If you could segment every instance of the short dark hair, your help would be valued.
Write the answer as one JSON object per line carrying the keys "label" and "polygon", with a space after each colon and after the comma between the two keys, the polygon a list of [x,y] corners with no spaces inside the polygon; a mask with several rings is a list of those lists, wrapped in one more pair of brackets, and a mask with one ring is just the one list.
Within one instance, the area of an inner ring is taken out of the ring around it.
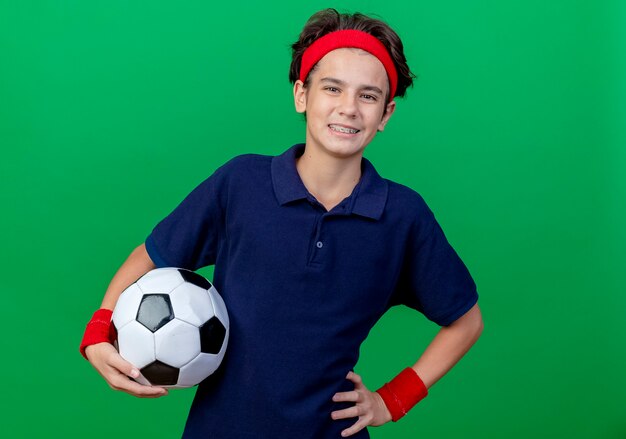
{"label": "short dark hair", "polygon": [[[292,60],[289,73],[289,80],[293,85],[299,78],[302,56],[305,50],[315,41],[326,34],[339,30],[358,30],[366,32],[373,36],[383,43],[392,58],[398,73],[398,81],[396,96],[404,97],[407,88],[413,85],[413,80],[416,76],[409,69],[404,53],[402,41],[394,30],[387,24],[381,20],[370,17],[360,13],[348,14],[339,12],[331,7],[320,11],[311,16],[305,25],[297,41],[292,44]],[[305,81],[305,88],[308,84],[308,76]]]}

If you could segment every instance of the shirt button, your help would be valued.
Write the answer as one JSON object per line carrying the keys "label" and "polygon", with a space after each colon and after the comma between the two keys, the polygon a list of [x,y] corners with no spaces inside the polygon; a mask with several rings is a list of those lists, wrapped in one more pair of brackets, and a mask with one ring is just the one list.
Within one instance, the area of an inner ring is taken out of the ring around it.
{"label": "shirt button", "polygon": [[323,243],[320,241],[319,240],[316,244],[317,248],[321,248],[323,247]]}

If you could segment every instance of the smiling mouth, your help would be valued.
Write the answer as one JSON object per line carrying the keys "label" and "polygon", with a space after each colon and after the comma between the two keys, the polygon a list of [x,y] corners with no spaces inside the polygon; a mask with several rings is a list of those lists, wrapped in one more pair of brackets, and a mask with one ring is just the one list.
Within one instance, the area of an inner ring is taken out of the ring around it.
{"label": "smiling mouth", "polygon": [[342,133],[353,134],[360,132],[360,130],[341,126],[332,124],[331,124],[329,125],[328,125],[331,130]]}

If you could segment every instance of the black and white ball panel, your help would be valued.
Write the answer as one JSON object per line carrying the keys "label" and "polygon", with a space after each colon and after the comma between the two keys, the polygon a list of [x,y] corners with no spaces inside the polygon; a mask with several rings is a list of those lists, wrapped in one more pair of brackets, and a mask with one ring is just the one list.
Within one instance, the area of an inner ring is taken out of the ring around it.
{"label": "black and white ball panel", "polygon": [[138,310],[136,320],[143,325],[153,333],[157,331],[169,322],[174,319],[174,314],[169,294],[144,294],[141,300]]}
{"label": "black and white ball panel", "polygon": [[215,288],[216,287],[212,287],[209,291],[210,295],[208,296],[210,297],[214,314],[226,327],[229,327],[229,319],[225,303],[221,296]]}
{"label": "black and white ball panel", "polygon": [[149,365],[141,369],[141,374],[147,381],[143,384],[147,384],[148,382],[157,383],[162,386],[176,386],[179,380],[180,371],[179,369],[168,365],[157,360]]}
{"label": "black and white ball panel", "polygon": [[189,387],[198,383],[209,375],[213,374],[218,367],[224,355],[217,356],[210,354],[200,353],[197,357],[187,364],[180,368],[180,375],[178,385],[181,387]]}
{"label": "black and white ball panel", "polygon": [[207,279],[200,275],[192,271],[183,269],[177,269],[185,281],[208,291],[212,286],[212,285]]}
{"label": "black and white ball panel", "polygon": [[176,268],[168,268],[163,268],[152,270],[142,276],[136,283],[144,293],[168,293],[185,282],[184,278],[180,275],[180,271]]}
{"label": "black and white ball panel", "polygon": [[154,334],[154,340],[157,359],[171,366],[179,368],[188,363],[200,353],[200,332],[197,327],[183,321],[175,319]]}
{"label": "black and white ball panel", "polygon": [[200,348],[201,352],[215,355],[219,354],[225,339],[226,334],[226,330],[224,326],[217,317],[213,317],[202,325],[199,332],[200,336]]}
{"label": "black and white ball panel", "polygon": [[140,323],[133,320],[118,330],[118,341],[119,351],[125,359],[140,369],[155,361],[156,357],[154,346],[154,337],[153,333]]}
{"label": "black and white ball panel", "polygon": [[136,283],[133,283],[120,295],[113,313],[113,322],[118,332],[127,324],[132,321],[135,321],[137,315],[137,311],[141,302],[143,296],[143,292]]}
{"label": "black and white ball panel", "polygon": [[[209,293],[214,313],[214,317],[208,320],[201,328],[201,341],[204,340],[202,350],[203,353],[216,354],[218,358],[218,363],[221,363],[228,343],[229,331],[229,320],[225,302],[214,286],[210,288]],[[223,341],[220,346],[220,339],[223,339]],[[205,335],[209,333],[208,339]],[[210,331],[206,330],[211,327]],[[204,330],[202,328],[206,326]]]}
{"label": "black and white ball panel", "polygon": [[198,327],[215,315],[211,298],[211,294],[207,294],[207,290],[191,284],[185,283],[173,290],[170,294],[170,298],[176,319],[182,320]]}

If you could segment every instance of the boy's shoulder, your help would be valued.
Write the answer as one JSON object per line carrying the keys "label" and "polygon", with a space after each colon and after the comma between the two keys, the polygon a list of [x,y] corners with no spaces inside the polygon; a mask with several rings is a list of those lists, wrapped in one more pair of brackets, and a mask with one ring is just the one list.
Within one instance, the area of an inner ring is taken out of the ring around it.
{"label": "boy's shoulder", "polygon": [[222,182],[229,181],[229,182],[240,181],[252,181],[259,178],[263,179],[267,178],[267,173],[271,165],[272,156],[252,153],[246,153],[231,158],[218,167],[209,178]]}
{"label": "boy's shoulder", "polygon": [[387,184],[387,198],[385,208],[385,214],[390,222],[398,225],[403,225],[420,230],[431,230],[433,225],[436,221],[435,216],[423,196],[416,190],[404,184],[391,180],[387,178],[383,178]]}
{"label": "boy's shoulder", "polygon": [[427,211],[430,209],[421,194],[414,189],[410,187],[392,180],[385,178],[388,186],[388,199],[389,207],[393,209],[410,210],[412,214]]}
{"label": "boy's shoulder", "polygon": [[241,170],[256,169],[258,166],[271,163],[272,157],[274,156],[254,153],[246,153],[235,156],[227,161],[219,168],[227,172],[235,172]]}
{"label": "boy's shoulder", "polygon": [[388,187],[387,200],[385,208],[385,213],[389,222],[396,225],[399,230],[414,230],[419,236],[424,236],[430,232],[436,222],[435,215],[426,202],[422,195],[412,188],[403,184],[387,179],[386,180]]}

